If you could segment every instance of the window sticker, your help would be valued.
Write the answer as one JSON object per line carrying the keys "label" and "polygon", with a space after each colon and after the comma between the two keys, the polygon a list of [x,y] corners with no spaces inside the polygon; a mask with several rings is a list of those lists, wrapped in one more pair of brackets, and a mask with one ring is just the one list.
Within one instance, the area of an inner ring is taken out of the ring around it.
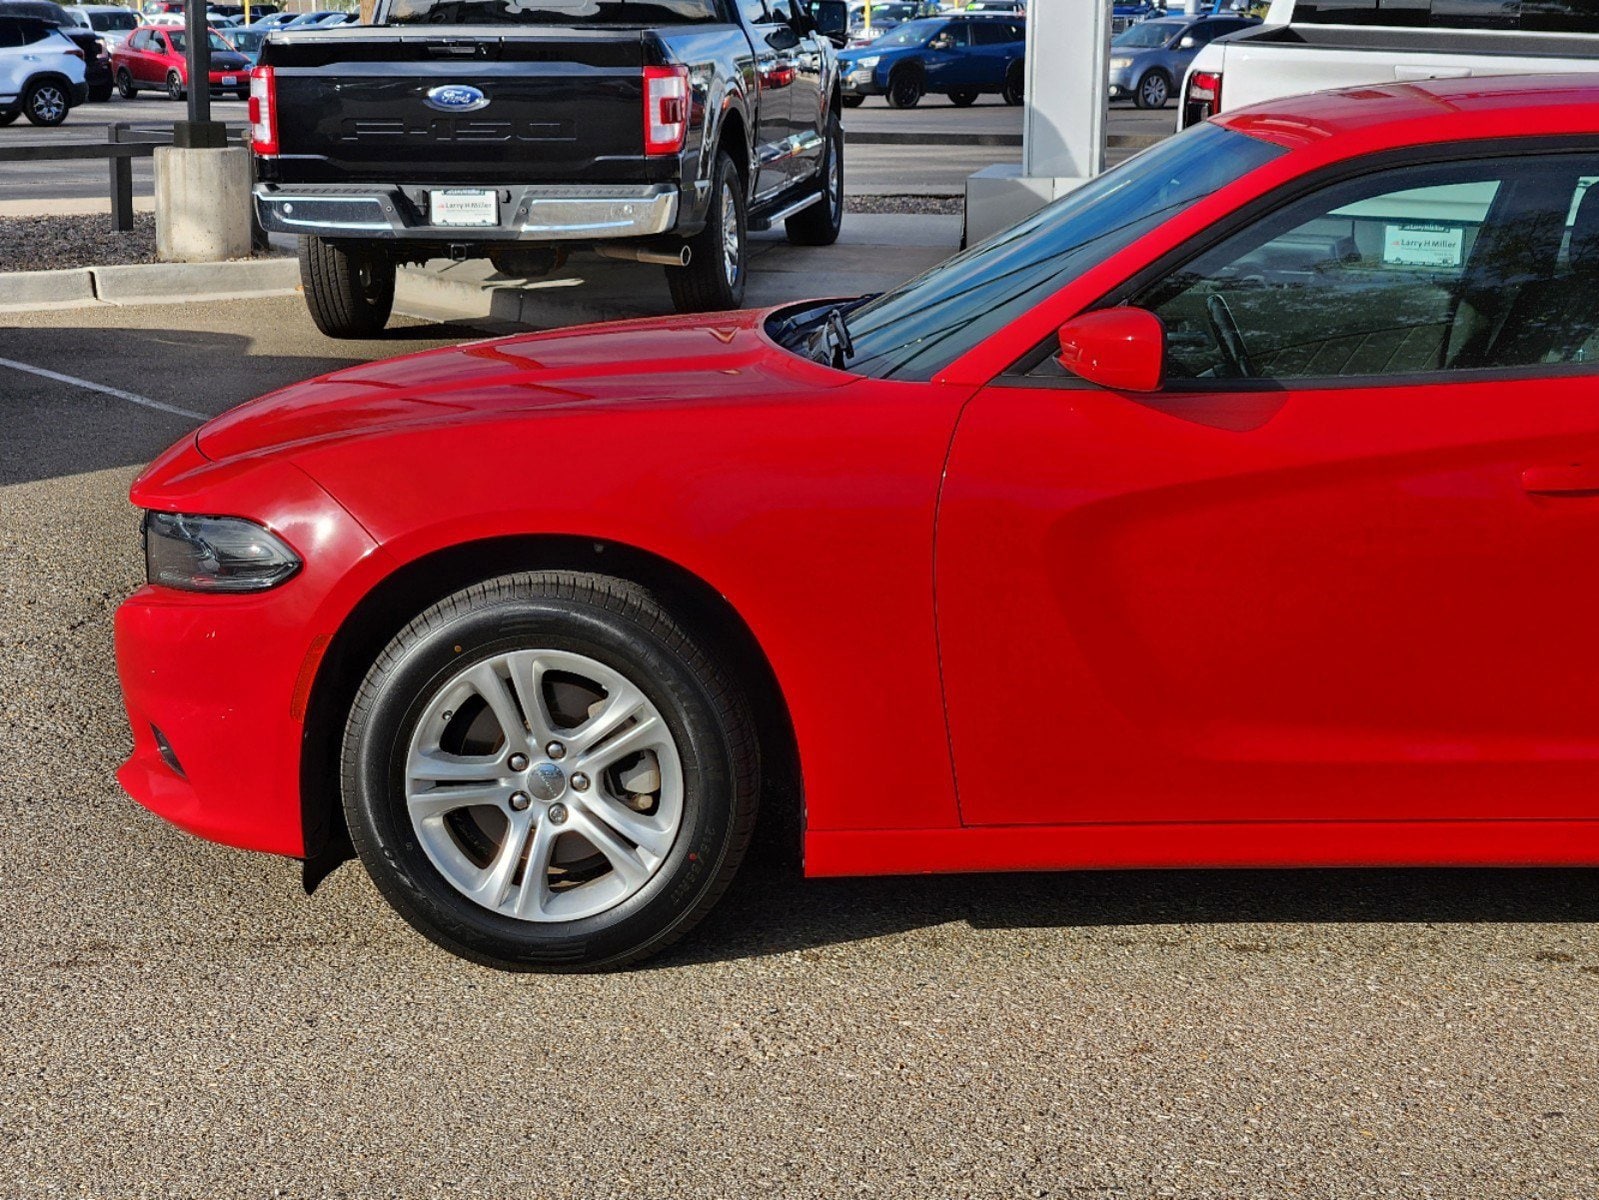
{"label": "window sticker", "polygon": [[1463,230],[1458,227],[1416,224],[1386,224],[1385,229],[1383,259],[1385,265],[1444,268],[1461,266],[1463,259]]}

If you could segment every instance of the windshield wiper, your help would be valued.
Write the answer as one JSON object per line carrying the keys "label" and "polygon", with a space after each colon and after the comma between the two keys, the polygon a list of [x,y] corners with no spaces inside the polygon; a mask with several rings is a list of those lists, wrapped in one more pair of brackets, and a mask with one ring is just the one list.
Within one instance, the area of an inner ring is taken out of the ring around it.
{"label": "windshield wiper", "polygon": [[807,355],[816,361],[825,363],[841,371],[856,352],[846,319],[849,313],[876,298],[876,293],[828,308],[819,319],[806,350]]}

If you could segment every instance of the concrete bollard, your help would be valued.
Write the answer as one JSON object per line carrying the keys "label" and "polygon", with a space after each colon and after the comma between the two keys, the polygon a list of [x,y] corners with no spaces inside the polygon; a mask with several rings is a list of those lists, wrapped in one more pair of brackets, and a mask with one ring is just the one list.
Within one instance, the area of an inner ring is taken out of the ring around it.
{"label": "concrete bollard", "polygon": [[160,146],[154,152],[158,259],[170,262],[210,262],[250,257],[252,246],[251,189],[251,163],[249,150],[241,147],[192,149]]}

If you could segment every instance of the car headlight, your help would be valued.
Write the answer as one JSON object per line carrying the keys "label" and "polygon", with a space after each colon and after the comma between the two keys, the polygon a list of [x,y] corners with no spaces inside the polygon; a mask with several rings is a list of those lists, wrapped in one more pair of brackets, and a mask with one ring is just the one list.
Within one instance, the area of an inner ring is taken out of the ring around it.
{"label": "car headlight", "polygon": [[1127,57],[1112,57],[1109,61],[1109,67],[1113,70],[1123,70],[1131,66],[1132,60]]}
{"label": "car headlight", "polygon": [[882,56],[878,55],[874,55],[861,58],[855,61],[853,65],[856,69],[868,70],[874,68],[879,62]]}
{"label": "car headlight", "polygon": [[143,533],[148,583],[199,592],[257,592],[278,586],[297,572],[303,563],[289,546],[263,526],[243,518],[181,514],[147,511],[144,518]]}

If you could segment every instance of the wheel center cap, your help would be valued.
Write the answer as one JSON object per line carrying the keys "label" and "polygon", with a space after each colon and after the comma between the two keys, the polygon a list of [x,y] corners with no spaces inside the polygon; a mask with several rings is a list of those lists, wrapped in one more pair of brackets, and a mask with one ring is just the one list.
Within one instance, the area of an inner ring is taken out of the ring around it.
{"label": "wheel center cap", "polygon": [[546,802],[556,800],[566,789],[566,775],[556,763],[546,760],[536,763],[529,772],[527,783],[528,789],[535,797]]}

